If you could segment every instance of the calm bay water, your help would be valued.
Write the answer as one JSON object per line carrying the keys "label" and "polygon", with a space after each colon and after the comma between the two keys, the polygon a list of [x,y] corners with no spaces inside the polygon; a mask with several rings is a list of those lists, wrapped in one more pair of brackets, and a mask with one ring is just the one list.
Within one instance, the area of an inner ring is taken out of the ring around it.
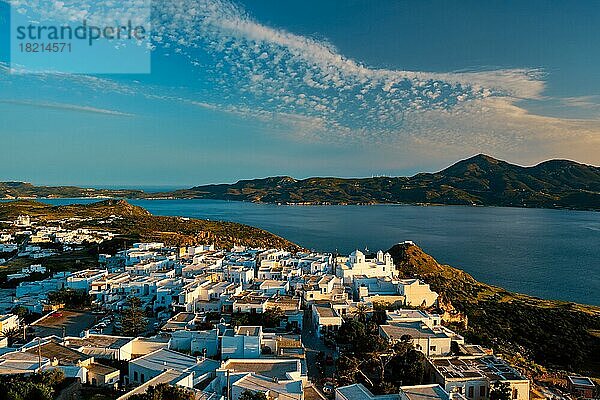
{"label": "calm bay water", "polygon": [[[131,203],[144,207],[155,215],[179,216],[238,222],[262,228],[309,248],[317,250],[348,253],[357,248],[370,250],[387,249],[397,242],[412,240],[439,261],[465,270],[479,280],[515,291],[545,298],[600,305],[600,213],[560,210],[452,206],[428,207],[400,205],[352,206],[283,206],[208,200],[132,200]],[[52,204],[87,203],[95,200],[53,199],[44,201]]]}

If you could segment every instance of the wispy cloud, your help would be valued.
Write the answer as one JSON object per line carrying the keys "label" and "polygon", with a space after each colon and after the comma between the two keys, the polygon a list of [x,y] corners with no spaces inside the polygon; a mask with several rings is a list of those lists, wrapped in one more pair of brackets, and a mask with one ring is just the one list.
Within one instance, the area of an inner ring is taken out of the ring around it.
{"label": "wispy cloud", "polygon": [[[531,114],[517,105],[520,100],[539,100],[544,98],[545,73],[537,68],[523,68],[435,73],[373,68],[346,57],[331,43],[267,26],[259,22],[233,1],[225,0],[154,0],[153,5],[154,45],[164,51],[186,57],[192,65],[201,65],[204,78],[210,81],[212,90],[187,97],[159,93],[155,90],[133,85],[125,85],[90,77],[79,77],[81,84],[158,100],[175,101],[214,112],[220,112],[292,129],[286,130],[307,139],[345,142],[352,141],[412,146],[424,145],[449,149],[472,149],[477,151],[514,152],[548,151],[560,148],[565,151],[600,151],[599,135],[600,122],[562,119]],[[563,100],[575,107],[597,107],[595,101],[580,98]],[[58,13],[73,13],[64,8],[44,8],[50,0],[37,0],[34,5]],[[88,18],[93,18],[92,8],[86,10]]]}
{"label": "wispy cloud", "polygon": [[41,102],[7,99],[0,99],[0,103],[5,104],[19,105],[26,106],[59,110],[63,110],[77,112],[100,114],[114,116],[128,117],[135,116],[132,114],[114,110],[93,107],[89,106],[71,104],[61,103]]}

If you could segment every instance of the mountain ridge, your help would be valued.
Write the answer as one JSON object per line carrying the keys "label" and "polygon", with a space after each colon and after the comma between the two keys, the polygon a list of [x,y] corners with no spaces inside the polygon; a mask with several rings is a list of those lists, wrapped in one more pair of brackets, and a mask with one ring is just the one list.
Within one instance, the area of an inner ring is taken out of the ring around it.
{"label": "mountain ridge", "polygon": [[433,204],[565,208],[592,210],[600,210],[600,168],[567,160],[549,160],[530,167],[516,165],[479,153],[434,173],[420,173],[407,177],[340,178],[332,177],[312,177],[298,180],[287,176],[279,176],[239,181],[231,184],[204,185],[173,192],[174,197],[249,201],[265,203],[300,204]]}
{"label": "mountain ridge", "polygon": [[286,175],[241,180],[231,184],[212,184],[196,186],[191,188],[159,193],[146,193],[140,190],[116,190],[79,188],[72,186],[48,187],[16,182],[0,182],[0,195],[6,198],[47,197],[102,197],[144,199],[207,199],[295,205],[308,204],[320,205],[333,204],[416,204],[497,206],[543,208],[562,208],[600,211],[600,167],[562,159],[547,160],[532,166],[520,166],[482,154],[477,154],[433,173],[419,173],[409,177],[389,177],[385,176],[362,178],[314,177],[298,179]]}

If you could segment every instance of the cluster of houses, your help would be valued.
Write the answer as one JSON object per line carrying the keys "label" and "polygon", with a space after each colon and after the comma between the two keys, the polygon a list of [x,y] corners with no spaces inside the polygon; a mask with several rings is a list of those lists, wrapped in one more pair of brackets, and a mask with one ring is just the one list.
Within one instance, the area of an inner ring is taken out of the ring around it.
{"label": "cluster of houses", "polygon": [[[81,249],[84,243],[101,243],[114,237],[114,233],[106,231],[82,228],[72,229],[66,228],[70,222],[82,222],[82,218],[70,218],[44,222],[32,220],[30,216],[22,215],[11,221],[0,221],[11,228],[0,230],[0,255],[14,253],[19,257],[27,257],[33,259],[41,259],[58,254],[62,251],[70,251]],[[99,222],[108,223],[120,217],[112,216],[105,220]],[[6,258],[0,258],[0,264],[5,262]]]}
{"label": "cluster of houses", "polygon": [[[70,273],[57,273],[44,280],[20,283],[9,306],[20,305],[34,312],[44,312],[49,292],[63,288],[82,290],[92,296],[95,306],[111,313],[127,308],[129,297],[136,296],[146,310],[152,310],[157,319],[150,337],[126,337],[109,334],[102,329],[84,330],[78,335],[39,337],[21,347],[0,349],[0,374],[27,374],[59,367],[69,376],[91,385],[125,388],[121,400],[161,383],[172,384],[195,392],[198,398],[236,400],[245,391],[266,393],[268,399],[323,399],[324,395],[309,380],[302,329],[318,337],[327,337],[360,309],[372,312],[376,303],[388,303],[387,321],[378,327],[380,336],[390,342],[408,340],[426,356],[428,385],[404,386],[397,395],[376,396],[361,384],[336,388],[332,396],[339,400],[372,399],[489,399],[491,384],[497,381],[508,382],[513,400],[529,400],[530,382],[516,369],[487,349],[465,343],[464,338],[442,324],[442,316],[424,311],[437,305],[438,295],[422,280],[400,278],[390,255],[380,251],[372,255],[356,250],[345,258],[330,254],[236,247],[226,251],[212,246],[172,247],[159,243],[137,243],[128,249],[99,258],[100,268]],[[271,328],[233,323],[234,316],[266,314],[270,311],[277,314],[279,324]],[[20,329],[18,318],[8,315],[0,318],[0,324]],[[114,366],[114,360],[128,363],[126,375]]]}

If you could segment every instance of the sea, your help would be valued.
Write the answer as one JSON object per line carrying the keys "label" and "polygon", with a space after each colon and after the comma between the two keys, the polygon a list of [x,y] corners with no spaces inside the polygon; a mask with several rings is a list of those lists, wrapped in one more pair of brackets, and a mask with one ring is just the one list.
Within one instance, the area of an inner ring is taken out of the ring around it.
{"label": "sea", "polygon": [[[556,299],[600,306],[600,212],[520,208],[453,206],[376,205],[346,206],[294,206],[226,201],[194,200],[130,200],[131,203],[145,208],[155,215],[178,216],[237,222],[262,228],[313,250],[347,254],[356,249],[373,251],[386,250],[395,244],[407,240],[413,241],[440,262],[465,270],[478,280],[514,291],[548,299]],[[52,204],[87,203],[98,200],[84,199],[49,199],[42,201]]]}

